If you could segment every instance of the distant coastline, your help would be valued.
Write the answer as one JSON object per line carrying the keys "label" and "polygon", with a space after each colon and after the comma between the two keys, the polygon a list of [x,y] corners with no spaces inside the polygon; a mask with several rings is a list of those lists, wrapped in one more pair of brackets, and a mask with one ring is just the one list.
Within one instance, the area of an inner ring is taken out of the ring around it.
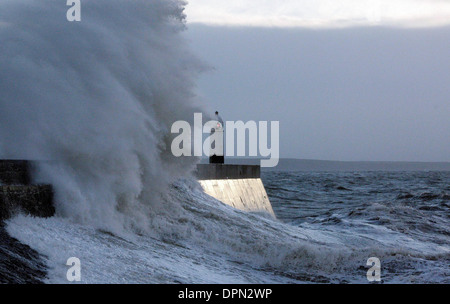
{"label": "distant coastline", "polygon": [[[271,168],[262,168],[263,171],[450,171],[450,162],[418,162],[396,161],[339,161],[317,160],[303,159],[281,158],[277,167]],[[232,164],[259,164],[259,159],[253,158],[227,158],[225,163]],[[206,163],[208,159],[202,159],[201,163]]]}

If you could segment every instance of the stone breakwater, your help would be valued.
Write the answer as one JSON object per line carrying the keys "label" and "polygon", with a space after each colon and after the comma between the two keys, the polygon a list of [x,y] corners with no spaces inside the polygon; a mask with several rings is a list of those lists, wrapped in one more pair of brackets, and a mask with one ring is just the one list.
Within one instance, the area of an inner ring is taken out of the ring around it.
{"label": "stone breakwater", "polygon": [[55,211],[53,204],[53,191],[51,185],[38,185],[32,184],[32,173],[34,169],[33,163],[25,160],[0,160],[0,284],[29,284],[42,283],[46,276],[46,267],[39,253],[10,236],[6,231],[4,221],[18,213],[39,217],[50,217],[54,215]]}
{"label": "stone breakwater", "polygon": [[15,213],[20,212],[29,215],[40,217],[50,217],[54,215],[55,211],[53,204],[53,193],[51,185],[9,185],[5,186],[0,186],[0,221],[8,218]]}
{"label": "stone breakwater", "polygon": [[21,212],[25,214],[40,217],[49,217],[54,215],[55,211],[53,204],[53,191],[51,185],[32,185],[32,179],[33,163],[21,160],[0,160],[0,221],[8,218],[17,212]]}

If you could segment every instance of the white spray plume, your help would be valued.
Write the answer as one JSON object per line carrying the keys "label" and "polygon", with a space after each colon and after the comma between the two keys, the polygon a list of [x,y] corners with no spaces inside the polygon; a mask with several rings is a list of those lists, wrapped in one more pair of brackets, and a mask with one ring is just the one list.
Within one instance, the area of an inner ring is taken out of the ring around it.
{"label": "white spray plume", "polygon": [[55,189],[58,215],[71,217],[80,222],[87,222],[111,230],[120,230],[123,226],[144,227],[150,213],[161,204],[160,199],[169,183],[176,177],[189,171],[192,164],[174,158],[170,152],[170,125],[179,118],[189,121],[197,109],[194,103],[193,89],[195,77],[202,67],[191,53],[181,33],[184,29],[184,2],[176,0],[98,0],[81,2],[81,22],[68,22],[66,1],[48,0],[1,0],[0,5],[0,157],[47,160],[53,163],[40,168],[38,181],[52,183]]}

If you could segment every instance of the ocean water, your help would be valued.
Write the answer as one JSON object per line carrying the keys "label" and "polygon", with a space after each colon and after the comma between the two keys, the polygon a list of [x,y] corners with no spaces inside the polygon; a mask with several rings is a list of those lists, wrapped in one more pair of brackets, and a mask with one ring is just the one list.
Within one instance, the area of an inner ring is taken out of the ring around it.
{"label": "ocean water", "polygon": [[47,283],[66,283],[66,259],[77,256],[82,262],[82,283],[367,283],[367,260],[372,256],[381,260],[381,277],[383,283],[449,283],[450,265],[449,186],[450,172],[310,172],[263,172],[263,180],[278,219],[274,220],[260,215],[237,211],[204,194],[194,180],[181,180],[175,183],[170,192],[170,199],[180,204],[185,211],[182,216],[162,218],[153,234],[125,232],[121,235],[75,223],[70,219],[59,217],[44,219],[19,216],[8,221],[7,229],[9,233],[41,254],[48,268]]}
{"label": "ocean water", "polygon": [[[47,220],[19,215],[7,221],[0,234],[2,245],[0,257],[17,257],[16,262],[0,269],[4,272],[25,271],[29,282],[31,272],[47,283],[67,283],[68,259],[75,256],[81,260],[82,283],[285,283],[322,282],[339,283],[366,282],[367,259],[378,256],[382,264],[383,282],[448,282],[449,267],[448,216],[449,173],[264,173],[263,178],[279,220],[235,210],[206,195],[191,175],[197,161],[194,157],[177,158],[170,152],[173,135],[170,128],[175,121],[182,120],[193,123],[194,113],[204,113],[201,98],[195,86],[199,73],[210,68],[192,52],[186,35],[185,1],[175,0],[99,0],[82,2],[82,22],[70,22],[65,18],[69,7],[60,1],[0,0],[0,158],[40,160],[32,182],[51,184],[54,190],[56,216]],[[9,238],[4,230],[33,251]],[[43,279],[41,265],[45,265],[46,275]]]}
{"label": "ocean water", "polygon": [[376,246],[384,251],[380,257],[384,282],[450,282],[450,172],[398,172],[372,171],[370,172],[272,172],[262,175],[275,212],[280,220],[290,225],[335,234],[349,247],[356,251],[372,248],[374,256],[377,257]]}

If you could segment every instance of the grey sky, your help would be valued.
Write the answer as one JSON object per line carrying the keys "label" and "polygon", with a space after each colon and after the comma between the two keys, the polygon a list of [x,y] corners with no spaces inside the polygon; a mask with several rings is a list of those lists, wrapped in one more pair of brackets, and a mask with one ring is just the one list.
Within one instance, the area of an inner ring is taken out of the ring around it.
{"label": "grey sky", "polygon": [[195,52],[215,69],[202,75],[198,83],[198,91],[201,98],[211,111],[218,109],[225,120],[280,120],[280,153],[282,157],[341,160],[369,160],[450,161],[450,27],[401,28],[397,27],[346,27],[338,29],[327,28],[315,29],[302,27],[214,26],[189,23],[187,35]]}
{"label": "grey sky", "polygon": [[186,10],[189,22],[220,25],[229,25],[271,27],[294,27],[325,28],[348,27],[358,25],[377,25],[403,27],[419,27],[442,26],[450,24],[450,1],[445,0],[328,0],[228,0],[190,0]]}

